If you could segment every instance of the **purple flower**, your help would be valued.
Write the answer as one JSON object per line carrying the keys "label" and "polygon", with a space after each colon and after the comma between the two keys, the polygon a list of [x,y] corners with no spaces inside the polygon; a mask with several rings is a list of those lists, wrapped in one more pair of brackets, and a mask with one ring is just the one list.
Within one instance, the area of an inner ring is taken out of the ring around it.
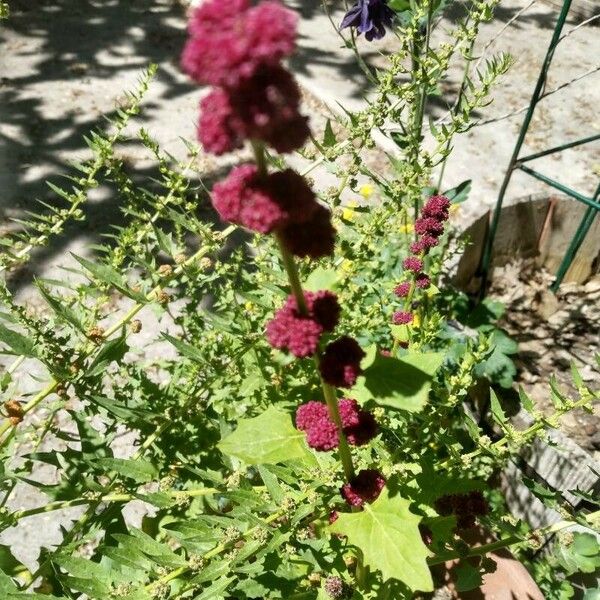
{"label": "purple flower", "polygon": [[395,13],[388,5],[386,0],[358,0],[355,6],[350,9],[345,16],[341,24],[340,28],[355,27],[359,34],[364,33],[367,40],[380,39],[386,34],[386,27],[391,28]]}

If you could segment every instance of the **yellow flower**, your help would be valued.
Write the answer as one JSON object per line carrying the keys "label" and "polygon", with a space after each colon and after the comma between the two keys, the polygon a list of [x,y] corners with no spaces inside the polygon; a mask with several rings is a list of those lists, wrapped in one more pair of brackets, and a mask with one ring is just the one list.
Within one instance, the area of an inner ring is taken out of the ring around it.
{"label": "yellow flower", "polygon": [[353,221],[355,217],[355,213],[354,208],[358,206],[358,203],[355,201],[350,201],[344,208],[342,215],[343,219],[347,221]]}
{"label": "yellow flower", "polygon": [[352,271],[353,267],[353,263],[352,261],[348,259],[344,259],[344,260],[341,265],[341,270],[345,272],[349,272]]}
{"label": "yellow flower", "polygon": [[460,208],[460,204],[451,204],[449,210],[450,214],[455,214],[459,212]]}
{"label": "yellow flower", "polygon": [[414,313],[412,322],[410,324],[411,327],[415,328],[419,328],[421,324],[421,320],[419,315],[418,313]]}
{"label": "yellow flower", "polygon": [[253,307],[254,306],[252,302],[248,301],[246,302],[245,303],[244,308],[248,311],[252,311]]}
{"label": "yellow flower", "polygon": [[365,184],[360,187],[359,192],[359,193],[363,198],[368,199],[373,195],[374,191],[374,189],[372,185],[368,184]]}
{"label": "yellow flower", "polygon": [[412,233],[414,230],[414,225],[410,223],[409,224],[403,225],[400,226],[400,232],[406,234]]}

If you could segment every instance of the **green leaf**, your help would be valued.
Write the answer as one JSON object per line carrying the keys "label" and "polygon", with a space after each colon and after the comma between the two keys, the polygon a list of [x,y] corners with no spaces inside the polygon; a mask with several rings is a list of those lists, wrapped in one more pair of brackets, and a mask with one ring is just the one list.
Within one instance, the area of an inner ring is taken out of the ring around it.
{"label": "green leaf", "polygon": [[328,119],[326,125],[322,145],[326,148],[334,146],[337,142],[337,139],[331,125],[331,121],[332,120]]}
{"label": "green leaf", "polygon": [[170,343],[184,356],[202,364],[206,364],[206,358],[200,349],[166,333],[162,332],[160,335]]}
{"label": "green leaf", "polygon": [[36,281],[37,286],[45,300],[56,314],[62,321],[70,324],[73,326],[79,331],[85,334],[86,330],[81,321],[73,310],[65,303],[64,299],[60,299],[53,297],[49,291],[40,280]]}
{"label": "green leaf", "polygon": [[499,399],[494,390],[490,388],[490,404],[492,416],[495,422],[499,425],[504,429],[507,423],[507,419],[505,414],[501,406]]}
{"label": "green leaf", "polygon": [[274,502],[280,504],[285,497],[285,491],[281,486],[276,476],[264,466],[259,466],[258,469],[260,475],[266,488]]}
{"label": "green leaf", "polygon": [[153,480],[157,475],[157,469],[150,463],[140,459],[130,460],[119,458],[101,458],[94,461],[94,464],[109,471],[116,471],[119,475],[124,476],[140,483],[146,483]]}
{"label": "green leaf", "polygon": [[22,355],[28,357],[36,357],[35,347],[33,341],[23,335],[0,324],[0,341],[7,346],[12,352],[2,351],[0,348],[0,353],[9,354]]}
{"label": "green leaf", "polygon": [[223,577],[215,582],[200,594],[194,597],[197,600],[209,600],[215,598],[221,598],[223,593],[231,584],[237,578],[233,577]]}
{"label": "green leaf", "polygon": [[462,560],[455,570],[456,581],[455,584],[457,592],[466,592],[481,587],[482,583],[482,577],[479,569],[471,564],[467,560]]}
{"label": "green leaf", "polygon": [[87,372],[88,376],[92,376],[102,374],[108,365],[113,361],[120,363],[129,348],[125,335],[122,335],[117,338],[112,339],[104,343],[97,355],[90,365]]}
{"label": "green leaf", "polygon": [[411,412],[418,412],[422,410],[427,402],[434,374],[441,365],[444,359],[444,353],[412,353],[398,359],[377,354],[372,363],[359,378],[351,393],[352,396],[362,403],[370,401],[374,401],[378,404]]}
{"label": "green leaf", "polygon": [[225,454],[234,456],[249,464],[274,464],[291,460],[312,457],[305,443],[305,434],[294,427],[289,414],[271,406],[258,417],[240,420],[237,429],[219,443],[220,450]]}
{"label": "green leaf", "polygon": [[73,254],[72,256],[88,271],[98,280],[113,287],[125,295],[139,302],[146,303],[147,301],[144,295],[138,292],[135,292],[129,288],[120,273],[109,265],[88,260]]}
{"label": "green leaf", "polygon": [[467,200],[472,186],[472,180],[468,180],[464,181],[457,186],[451,189],[444,192],[443,195],[447,197],[453,204],[458,204],[463,202]]}
{"label": "green leaf", "polygon": [[410,10],[410,0],[390,0],[389,3],[390,8],[398,12],[403,12],[409,10]]}
{"label": "green leaf", "polygon": [[535,407],[533,401],[529,395],[525,391],[522,386],[519,386],[519,398],[522,406],[525,410],[531,414],[535,413]]}
{"label": "green leaf", "polygon": [[413,590],[433,591],[433,583],[426,560],[429,553],[421,538],[418,526],[421,518],[409,511],[410,502],[398,496],[390,497],[388,488],[384,488],[378,499],[372,504],[365,504],[362,512],[339,514],[338,518],[330,528],[332,532],[347,536],[349,544],[361,549],[366,564],[372,568],[381,571],[384,580],[395,578]]}
{"label": "green leaf", "polygon": [[321,290],[334,290],[338,279],[338,273],[333,269],[326,269],[322,267],[318,267],[312,271],[312,272],[305,281],[304,288],[307,291],[311,291],[315,292]]}
{"label": "green leaf", "polygon": [[11,592],[18,592],[18,589],[11,578],[1,571],[0,572],[0,592],[7,594]]}

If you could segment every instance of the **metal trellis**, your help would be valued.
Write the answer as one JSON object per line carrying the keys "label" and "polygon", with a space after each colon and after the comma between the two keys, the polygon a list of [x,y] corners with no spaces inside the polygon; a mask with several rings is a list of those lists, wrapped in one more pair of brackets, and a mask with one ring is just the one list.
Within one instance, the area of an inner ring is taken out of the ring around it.
{"label": "metal trellis", "polygon": [[570,142],[537,153],[522,157],[519,156],[537,104],[544,98],[544,90],[549,69],[556,49],[561,40],[561,34],[573,0],[564,0],[536,85],[500,190],[487,237],[481,261],[480,273],[481,277],[481,295],[485,296],[493,247],[506,191],[514,171],[517,169],[539,180],[584,204],[588,207],[557,271],[555,279],[550,288],[553,292],[557,291],[575,256],[590,229],[597,214],[600,210],[600,184],[591,198],[531,168],[524,164],[539,158],[600,139],[600,133]]}

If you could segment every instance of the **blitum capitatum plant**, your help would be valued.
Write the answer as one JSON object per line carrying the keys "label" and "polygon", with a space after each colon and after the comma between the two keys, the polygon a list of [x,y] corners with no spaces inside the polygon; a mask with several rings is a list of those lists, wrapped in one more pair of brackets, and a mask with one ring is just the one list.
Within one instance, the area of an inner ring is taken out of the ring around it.
{"label": "blitum capitatum plant", "polygon": [[[0,378],[2,394],[0,528],[19,538],[21,525],[65,511],[59,536],[32,561],[1,545],[0,596],[108,600],[289,598],[295,600],[411,598],[434,587],[433,567],[458,558],[461,587],[476,586],[490,566],[488,551],[534,539],[509,517],[490,484],[505,461],[569,410],[589,405],[595,396],[579,378],[577,399],[555,389],[556,415],[535,417],[530,427],[518,431],[505,416],[499,398],[491,395],[492,417],[483,431],[469,413],[468,392],[477,382],[476,369],[494,350],[486,332],[466,335],[448,325],[455,309],[442,277],[442,256],[454,231],[449,216],[457,205],[457,191],[429,188],[433,163],[444,158],[452,137],[467,127],[470,111],[485,104],[488,87],[507,65],[501,60],[486,65],[479,81],[466,84],[460,106],[434,134],[439,145],[437,154],[422,150],[423,111],[427,93],[441,82],[453,51],[467,52],[477,28],[496,2],[476,1],[452,35],[455,44],[434,47],[431,35],[440,3],[361,0],[349,8],[339,31],[366,69],[353,38],[373,44],[387,32],[399,33],[388,67],[368,73],[375,92],[366,109],[320,124],[318,114],[306,116],[300,88],[286,62],[296,50],[297,16],[277,1],[207,0],[192,12],[181,65],[203,89],[199,113],[192,114],[203,150],[230,162],[234,151],[245,157],[207,191],[190,174],[199,162],[199,147],[189,143],[184,161],[173,160],[143,128],[137,135],[159,171],[148,190],[120,157],[119,144],[155,69],[151,69],[106,131],[87,137],[94,156],[76,166],[83,172],[72,190],[55,188],[68,207],[23,225],[29,228],[1,242],[0,272],[22,265],[35,249],[52,243],[69,221],[87,218],[87,191],[102,184],[116,193],[123,216],[91,258],[76,257],[80,276],[76,281],[38,280],[39,300],[49,311],[30,311],[13,297],[9,280],[0,286],[0,350],[16,356]],[[363,156],[374,149],[373,131],[392,132],[400,158],[390,156],[392,169],[375,172]],[[40,502],[16,504],[22,485],[40,489]],[[482,528],[497,539],[480,547],[466,543]],[[320,189],[319,170],[325,166],[337,187]],[[39,464],[54,474],[51,482],[37,478]],[[126,433],[133,445],[116,444]],[[576,519],[592,522],[593,513]]]}

